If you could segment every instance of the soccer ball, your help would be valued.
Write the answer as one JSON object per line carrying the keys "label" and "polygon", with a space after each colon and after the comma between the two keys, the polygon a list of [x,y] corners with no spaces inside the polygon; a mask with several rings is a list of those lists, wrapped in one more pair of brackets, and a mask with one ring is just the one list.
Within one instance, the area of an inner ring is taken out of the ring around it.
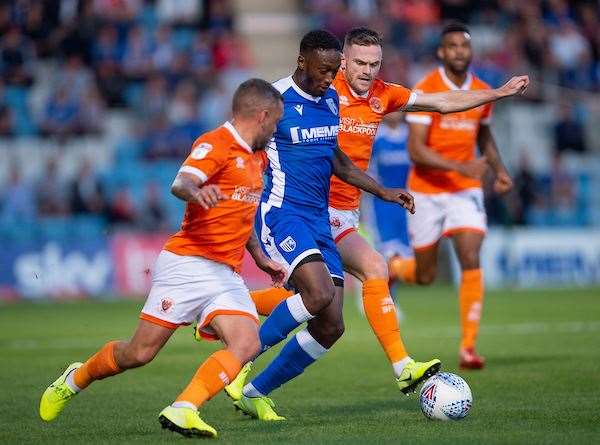
{"label": "soccer ball", "polygon": [[473,400],[471,391],[465,380],[456,374],[444,372],[435,375],[428,379],[424,384],[420,392],[420,403],[423,414],[429,419],[446,420],[459,420],[465,417],[468,413],[472,405]]}

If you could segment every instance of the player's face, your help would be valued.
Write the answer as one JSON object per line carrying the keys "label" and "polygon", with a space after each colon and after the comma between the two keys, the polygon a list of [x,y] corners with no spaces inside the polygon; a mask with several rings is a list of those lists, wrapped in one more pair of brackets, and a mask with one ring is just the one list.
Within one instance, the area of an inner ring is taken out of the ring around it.
{"label": "player's face", "polygon": [[472,54],[471,39],[468,33],[461,32],[452,32],[447,34],[443,37],[442,42],[438,50],[438,55],[446,67],[456,74],[462,74],[467,71],[472,59]]}
{"label": "player's face", "polygon": [[283,114],[283,103],[279,100],[277,103],[266,109],[261,112],[258,123],[260,128],[260,130],[255,143],[255,149],[259,150],[264,149],[276,130],[278,121],[280,120]]}
{"label": "player's face", "polygon": [[299,66],[305,73],[307,83],[306,88],[308,93],[314,96],[323,96],[333,81],[341,64],[341,52],[332,49],[330,50],[315,50],[304,56],[301,55],[299,59]]}
{"label": "player's face", "polygon": [[344,50],[344,58],[345,76],[352,89],[358,94],[366,94],[370,89],[374,80],[378,75],[381,67],[382,57],[382,50],[380,45],[371,45],[367,46],[359,45],[348,45]]}

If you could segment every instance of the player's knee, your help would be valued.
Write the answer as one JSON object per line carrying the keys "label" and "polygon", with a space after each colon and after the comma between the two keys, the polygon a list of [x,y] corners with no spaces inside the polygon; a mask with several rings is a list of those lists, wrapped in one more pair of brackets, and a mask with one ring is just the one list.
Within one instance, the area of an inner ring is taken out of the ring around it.
{"label": "player's knee", "polygon": [[387,263],[385,259],[380,253],[373,251],[368,257],[365,262],[363,274],[365,279],[381,279],[388,280],[388,267]]}
{"label": "player's knee", "polygon": [[307,308],[312,314],[316,314],[321,310],[329,305],[333,299],[335,294],[335,289],[332,282],[328,283],[323,283],[323,285],[318,287],[309,289],[306,291],[306,295],[303,295]]}
{"label": "player's knee", "polygon": [[479,268],[479,253],[476,251],[471,251],[462,254],[460,260],[463,270],[475,269]]}
{"label": "player's knee", "polygon": [[229,348],[234,355],[243,363],[253,360],[260,352],[261,346],[258,336],[253,336],[251,337],[241,338],[234,344],[229,346]]}
{"label": "player's knee", "polygon": [[152,361],[156,355],[158,351],[154,348],[148,347],[142,348],[137,348],[129,353],[129,367],[133,368],[143,366]]}

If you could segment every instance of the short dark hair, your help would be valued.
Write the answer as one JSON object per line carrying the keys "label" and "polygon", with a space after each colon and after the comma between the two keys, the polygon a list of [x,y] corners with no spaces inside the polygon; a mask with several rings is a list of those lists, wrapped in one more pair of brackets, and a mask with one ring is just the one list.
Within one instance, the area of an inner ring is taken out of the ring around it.
{"label": "short dark hair", "polygon": [[324,30],[313,30],[304,35],[300,43],[300,53],[303,54],[315,50],[334,50],[341,51],[341,44],[337,37],[328,31]]}
{"label": "short dark hair", "polygon": [[262,79],[256,78],[251,78],[239,85],[234,94],[232,102],[232,114],[239,115],[249,114],[256,111],[256,107],[265,101],[274,102],[283,102],[283,99],[279,91],[268,82]]}
{"label": "short dark hair", "polygon": [[465,33],[469,35],[471,34],[468,28],[465,24],[458,22],[451,22],[444,26],[441,33],[440,40],[447,34],[455,32],[461,32]]}
{"label": "short dark hair", "polygon": [[364,27],[359,27],[351,29],[345,36],[344,41],[344,47],[351,45],[369,46],[374,45],[382,46],[382,39],[378,32],[368,28]]}

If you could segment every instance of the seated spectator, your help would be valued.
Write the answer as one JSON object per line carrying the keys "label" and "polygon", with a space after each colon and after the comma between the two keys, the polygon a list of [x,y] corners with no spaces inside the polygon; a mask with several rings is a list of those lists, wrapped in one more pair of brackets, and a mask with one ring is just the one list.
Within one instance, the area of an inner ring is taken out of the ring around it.
{"label": "seated spectator", "polygon": [[34,192],[32,185],[27,181],[22,178],[20,170],[17,165],[12,165],[10,169],[8,182],[2,186],[0,194],[0,220],[17,224],[26,222],[35,218],[36,214]]}
{"label": "seated spectator", "polygon": [[52,157],[47,160],[45,168],[41,177],[36,185],[35,192],[37,207],[37,213],[41,216],[63,216],[68,215],[70,211],[68,187],[59,175],[57,161]]}
{"label": "seated spectator", "polygon": [[168,99],[167,83],[165,78],[161,74],[156,74],[149,78],[145,84],[141,99],[136,110],[136,114],[147,122],[152,121],[162,114],[166,113],[169,97]]}
{"label": "seated spectator", "polygon": [[12,26],[0,41],[0,66],[2,77],[7,85],[11,85],[28,87],[32,85],[33,81],[32,69],[31,65],[35,58],[35,55],[30,41],[21,33],[20,29]]}
{"label": "seated spectator", "polygon": [[61,138],[67,138],[75,134],[79,131],[79,105],[76,99],[70,95],[66,88],[60,88],[54,94],[50,96],[45,108],[45,112],[42,120],[40,126],[44,134],[57,136]]}
{"label": "seated spectator", "polygon": [[0,105],[0,137],[11,137],[15,135],[14,122],[12,111],[8,107],[4,105]]}
{"label": "seated spectator", "polygon": [[175,52],[171,38],[171,27],[164,25],[158,28],[155,34],[155,42],[152,54],[152,61],[154,69],[161,71],[167,70],[175,56]]}
{"label": "seated spectator", "polygon": [[87,134],[101,134],[104,129],[106,106],[103,98],[95,85],[91,85],[89,89],[82,95],[80,106],[79,119],[79,128],[82,133]]}
{"label": "seated spectator", "polygon": [[582,123],[577,120],[573,108],[570,104],[562,103],[558,109],[558,116],[554,128],[554,132],[555,150],[560,153],[567,151],[572,151],[582,153],[586,151],[586,145],[584,135],[584,129]]}
{"label": "seated spectator", "polygon": [[122,188],[116,192],[107,208],[107,212],[106,214],[108,222],[113,225],[127,226],[131,226],[135,223],[137,215],[136,214],[136,210],[131,197],[130,190],[127,188]]}
{"label": "seated spectator", "polygon": [[60,69],[56,71],[56,76],[53,87],[56,89],[61,89],[66,90],[73,99],[78,100],[95,84],[93,74],[89,68],[84,65],[82,58],[78,55],[70,55],[62,65]]}
{"label": "seated spectator", "polygon": [[138,218],[138,226],[145,231],[166,231],[169,229],[165,211],[160,194],[160,189],[157,183],[152,182],[146,185],[144,202]]}
{"label": "seated spectator", "polygon": [[149,42],[145,37],[143,29],[139,26],[135,26],[129,31],[123,59],[123,69],[129,80],[135,80],[137,81],[145,79],[150,74],[152,66],[152,49]]}
{"label": "seated spectator", "polygon": [[591,82],[590,75],[590,66],[591,58],[589,42],[584,38],[572,21],[563,20],[558,29],[550,33],[550,50],[552,59],[558,70],[559,80],[562,86],[573,88],[588,88]]}
{"label": "seated spectator", "polygon": [[81,214],[104,215],[106,205],[102,186],[100,181],[95,173],[89,160],[84,160],[81,165],[77,176],[70,186],[71,194],[70,199],[72,211],[76,214]]}

